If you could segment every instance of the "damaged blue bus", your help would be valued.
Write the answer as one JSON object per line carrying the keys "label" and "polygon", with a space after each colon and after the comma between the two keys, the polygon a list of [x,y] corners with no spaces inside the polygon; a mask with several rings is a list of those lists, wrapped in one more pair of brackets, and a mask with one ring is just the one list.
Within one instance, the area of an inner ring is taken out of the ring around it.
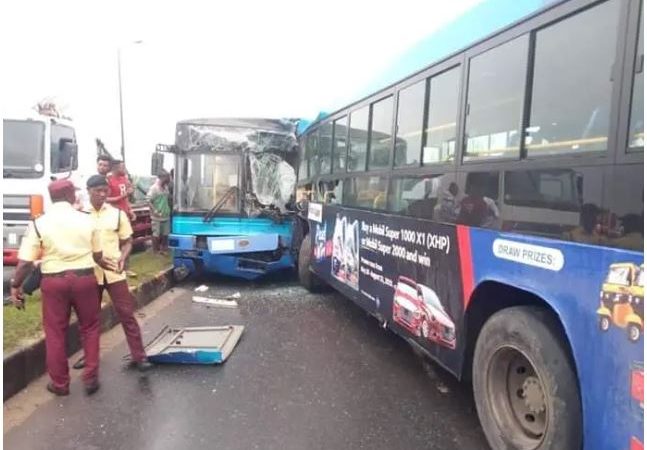
{"label": "damaged blue bus", "polygon": [[224,118],[179,121],[176,126],[175,145],[157,145],[152,164],[153,173],[159,173],[164,164],[164,156],[170,154],[174,158],[173,183],[173,202],[169,247],[172,251],[174,267],[192,275],[214,273],[252,280],[269,273],[293,268],[295,259],[292,244],[294,214],[293,210],[296,175],[295,165],[298,155],[298,146],[295,133],[297,121],[287,120]]}

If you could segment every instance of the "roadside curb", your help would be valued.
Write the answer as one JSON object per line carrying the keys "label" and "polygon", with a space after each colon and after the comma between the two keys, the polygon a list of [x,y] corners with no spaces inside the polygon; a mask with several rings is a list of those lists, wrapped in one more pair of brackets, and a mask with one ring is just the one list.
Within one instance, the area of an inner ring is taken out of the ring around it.
{"label": "roadside curb", "polygon": [[[46,372],[45,357],[45,342],[43,337],[31,344],[13,351],[4,358],[3,367],[4,372],[3,391],[3,402],[10,398],[24,388],[32,381]],[[130,290],[135,298],[135,308],[138,310],[149,303],[174,285],[173,270],[171,266],[157,275],[152,279],[138,285]],[[110,302],[102,305],[100,316],[101,334],[120,323]],[[67,335],[67,353],[68,357],[81,349],[81,344],[78,323],[76,319],[71,322]]]}

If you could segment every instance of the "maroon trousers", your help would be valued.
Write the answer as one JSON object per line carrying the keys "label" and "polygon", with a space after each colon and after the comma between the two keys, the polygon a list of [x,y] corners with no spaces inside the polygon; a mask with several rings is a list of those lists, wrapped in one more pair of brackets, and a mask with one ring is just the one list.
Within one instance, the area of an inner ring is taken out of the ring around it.
{"label": "maroon trousers", "polygon": [[82,378],[85,384],[94,383],[98,378],[99,357],[100,311],[97,295],[97,283],[94,274],[79,276],[68,272],[61,276],[53,277],[44,276],[41,283],[43,323],[46,342],[46,364],[49,375],[55,388],[66,390],[69,386],[70,380],[68,362],[66,351],[66,338],[72,307],[78,319],[82,344],[84,352],[85,366]]}
{"label": "maroon trousers", "polygon": [[140,362],[146,359],[146,355],[143,344],[139,325],[134,316],[135,306],[135,301],[131,294],[126,280],[110,283],[112,284],[99,285],[99,298],[100,300],[104,289],[107,289],[118,318],[122,325],[131,354],[132,360]]}

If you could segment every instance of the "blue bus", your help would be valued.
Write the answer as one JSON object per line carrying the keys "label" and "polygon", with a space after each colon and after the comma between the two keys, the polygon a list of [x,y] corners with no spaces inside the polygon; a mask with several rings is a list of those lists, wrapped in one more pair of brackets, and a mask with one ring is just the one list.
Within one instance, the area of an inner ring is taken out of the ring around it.
{"label": "blue bus", "polygon": [[252,280],[269,273],[294,268],[296,251],[292,245],[298,148],[295,120],[249,119],[223,118],[188,120],[177,122],[175,145],[158,145],[153,158],[153,172],[157,174],[164,164],[164,155],[170,153],[174,156],[173,183],[173,203],[169,246],[172,250],[174,266],[192,275],[215,273]]}
{"label": "blue bus", "polygon": [[[300,282],[311,291],[331,285],[425,355],[459,378],[471,382],[482,429],[492,449],[537,450],[637,450],[643,448],[644,298],[644,208],[643,3],[638,0],[576,0],[541,2],[493,1],[477,7],[491,15],[471,14],[472,25],[460,19],[461,30],[483,30],[483,23],[496,22],[497,29],[456,49],[464,34],[448,28],[429,44],[427,67],[318,119],[301,133],[297,197],[301,206],[298,265]],[[505,4],[517,15],[530,2],[538,6],[503,27],[499,19],[510,11],[488,7]],[[452,49],[439,56],[436,49]]]}

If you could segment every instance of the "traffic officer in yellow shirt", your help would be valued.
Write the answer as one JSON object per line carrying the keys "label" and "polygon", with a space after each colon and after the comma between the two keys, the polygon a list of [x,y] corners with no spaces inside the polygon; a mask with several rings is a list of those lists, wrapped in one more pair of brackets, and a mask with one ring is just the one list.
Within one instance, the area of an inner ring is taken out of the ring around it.
{"label": "traffic officer in yellow shirt", "polygon": [[[95,274],[99,287],[99,298],[101,298],[104,289],[108,291],[114,308],[122,325],[131,354],[131,364],[141,371],[149,370],[153,366],[147,359],[142,340],[140,328],[134,315],[135,307],[135,301],[129,289],[124,271],[124,265],[132,249],[132,228],[126,213],[112,206],[106,202],[109,192],[109,187],[106,177],[102,175],[93,175],[87,181],[87,186],[89,197],[89,205],[86,210],[94,221],[96,229],[100,232],[102,250],[104,255],[112,260],[116,261],[117,270],[107,270],[99,266],[95,266]],[[80,368],[85,363],[79,361],[74,368]]]}
{"label": "traffic officer in yellow shirt", "polygon": [[33,262],[40,258],[42,277],[40,285],[42,296],[43,326],[45,334],[47,368],[51,381],[47,386],[48,390],[57,395],[68,395],[70,379],[66,349],[66,337],[72,307],[78,318],[81,337],[86,364],[82,377],[86,394],[91,395],[99,389],[98,371],[99,365],[100,310],[97,284],[94,272],[95,263],[107,268],[117,267],[102,257],[100,237],[90,216],[76,210],[72,206],[76,198],[74,184],[68,180],[55,180],[48,187],[52,204],[45,214],[35,219],[29,226],[20,248],[18,256],[19,261],[11,285],[11,297],[15,307],[24,308],[24,298],[22,284],[33,269]]}

